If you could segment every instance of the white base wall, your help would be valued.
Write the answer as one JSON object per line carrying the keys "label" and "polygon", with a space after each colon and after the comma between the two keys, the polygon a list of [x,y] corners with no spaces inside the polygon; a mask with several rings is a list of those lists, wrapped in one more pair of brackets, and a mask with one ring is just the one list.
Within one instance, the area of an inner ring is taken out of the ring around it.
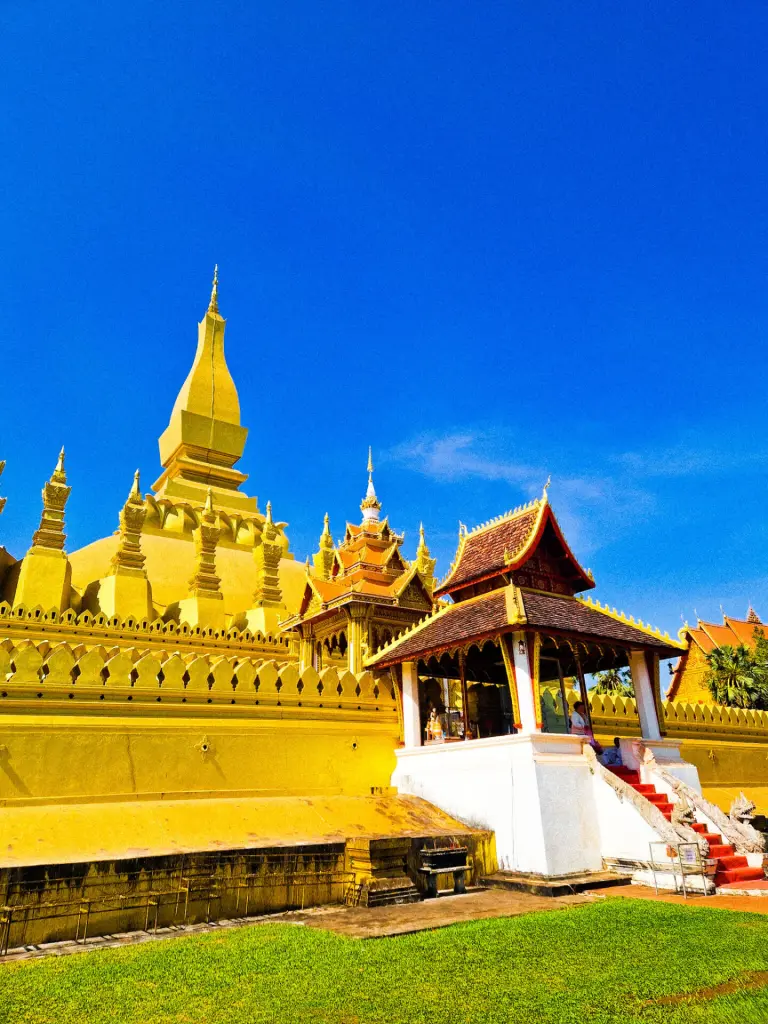
{"label": "white base wall", "polygon": [[[469,825],[494,831],[499,869],[552,876],[602,870],[605,861],[640,871],[647,869],[651,844],[660,837],[631,802],[620,799],[614,788],[597,773],[593,775],[582,751],[583,740],[576,736],[538,733],[400,749],[396,751],[397,765],[391,781],[400,793],[419,796]],[[679,759],[679,744],[662,741],[652,745],[658,760],[691,785],[699,786],[695,767]],[[664,848],[655,848],[655,860],[666,860]]]}
{"label": "white base wall", "polygon": [[547,875],[558,875],[602,869],[600,834],[597,827],[593,779],[581,751],[582,739],[573,736],[552,734],[527,734],[396,750],[397,765],[391,781],[400,793],[420,796],[468,824],[495,831],[499,869]]}

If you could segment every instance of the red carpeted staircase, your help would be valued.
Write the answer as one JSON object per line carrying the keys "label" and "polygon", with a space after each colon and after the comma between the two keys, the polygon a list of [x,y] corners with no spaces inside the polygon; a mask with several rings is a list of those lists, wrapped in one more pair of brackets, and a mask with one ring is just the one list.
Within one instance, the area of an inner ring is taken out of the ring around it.
{"label": "red carpeted staircase", "polygon": [[[716,861],[716,872],[713,880],[717,887],[726,886],[749,888],[745,883],[765,880],[765,875],[762,867],[750,867],[745,856],[736,854],[732,845],[724,843],[722,835],[708,832],[705,825],[697,822],[692,825],[693,830],[700,834],[709,843],[709,858]],[[611,771],[657,807],[667,820],[671,821],[673,805],[664,793],[658,793],[654,785],[641,783],[639,772],[623,766],[610,767]]]}

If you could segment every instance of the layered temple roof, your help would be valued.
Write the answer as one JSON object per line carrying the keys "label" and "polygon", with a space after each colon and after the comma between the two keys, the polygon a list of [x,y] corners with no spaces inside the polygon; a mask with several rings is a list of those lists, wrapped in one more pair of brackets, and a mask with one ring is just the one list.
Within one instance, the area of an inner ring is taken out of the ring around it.
{"label": "layered temple roof", "polygon": [[379,669],[405,661],[418,660],[473,643],[495,638],[513,630],[532,628],[544,632],[551,631],[566,637],[655,650],[661,657],[670,657],[680,653],[682,645],[668,636],[591,602],[578,598],[527,591],[511,585],[444,607],[367,660],[366,666]]}
{"label": "layered temple roof", "polygon": [[411,597],[419,610],[431,609],[434,564],[424,539],[422,527],[416,560],[411,564],[402,557],[401,550],[403,536],[392,531],[387,518],[379,520],[381,507],[372,481],[373,467],[369,452],[367,493],[361,504],[362,520],[361,525],[346,523],[344,539],[338,546],[334,544],[327,515],[312,569],[306,567],[306,586],[299,613],[282,624],[284,629],[292,628],[301,621],[308,621],[343,605],[358,601],[397,605],[412,587]]}
{"label": "layered temple roof", "polygon": [[[756,627],[762,627],[763,623],[751,606],[744,620],[724,615],[722,624],[698,620],[696,628],[685,625],[680,631],[680,636],[685,642],[688,648],[686,654],[695,648],[706,656],[717,648],[725,646],[736,646],[743,644],[750,648],[754,647],[754,633]],[[676,700],[687,668],[687,659],[684,655],[677,664],[667,694],[667,700]]]}
{"label": "layered temple roof", "polygon": [[423,658],[527,628],[569,639],[623,647],[638,647],[654,651],[662,657],[670,657],[682,651],[684,645],[642,623],[576,594],[595,585],[592,575],[581,567],[567,543],[550,506],[546,487],[541,498],[495,519],[470,532],[462,528],[457,553],[448,576],[435,591],[437,595],[451,594],[456,602],[444,606],[370,657],[365,665],[378,668]]}
{"label": "layered temple roof", "polygon": [[531,561],[532,554],[536,549],[540,556],[539,564],[531,564],[532,578],[521,581],[528,585],[570,594],[593,588],[595,584],[590,573],[583,569],[568,546],[548,500],[546,488],[541,498],[498,517],[470,531],[462,526],[457,551],[449,573],[436,589],[436,596],[455,594],[497,576],[507,577]]}

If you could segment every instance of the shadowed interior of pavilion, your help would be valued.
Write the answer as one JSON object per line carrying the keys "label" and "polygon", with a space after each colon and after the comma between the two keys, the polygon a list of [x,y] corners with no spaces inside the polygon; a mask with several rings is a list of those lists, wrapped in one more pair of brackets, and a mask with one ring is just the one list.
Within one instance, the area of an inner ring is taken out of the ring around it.
{"label": "shadowed interior of pavilion", "polygon": [[[518,731],[520,718],[514,705],[514,686],[510,686],[504,639],[487,639],[462,648],[437,653],[418,661],[419,703],[422,738],[433,742],[426,734],[431,708],[437,711],[443,740],[460,740],[513,734]],[[538,655],[538,698],[540,707],[542,731],[565,733],[570,730],[569,691],[585,704],[586,718],[589,714],[587,677],[597,672],[630,667],[629,651],[621,646],[584,642],[542,635]]]}

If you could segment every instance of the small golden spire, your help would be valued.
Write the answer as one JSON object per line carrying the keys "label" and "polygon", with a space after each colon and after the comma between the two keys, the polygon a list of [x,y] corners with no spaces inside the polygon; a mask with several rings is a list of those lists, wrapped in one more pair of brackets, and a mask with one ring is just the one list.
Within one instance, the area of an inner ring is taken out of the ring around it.
{"label": "small golden spire", "polygon": [[133,484],[129,496],[129,500],[141,500],[140,477],[140,472],[138,468],[134,473]]}
{"label": "small golden spire", "polygon": [[65,450],[62,445],[58,458],[56,466],[52,475],[51,480],[57,482],[66,483],[66,476],[64,463],[65,457]]}
{"label": "small golden spire", "polygon": [[266,523],[271,524],[273,523],[272,512],[272,508],[271,501],[268,501],[266,507]]}
{"label": "small golden spire", "polygon": [[373,447],[369,446],[368,460],[367,469],[369,476],[373,473],[374,469],[372,458],[372,448]]}
{"label": "small golden spire", "polygon": [[203,519],[209,523],[215,520],[215,516],[213,504],[213,497],[212,490],[209,486],[207,490],[206,499],[203,511]]}
{"label": "small golden spire", "polygon": [[551,484],[551,475],[548,475],[546,482],[543,489],[543,494],[542,496],[543,500],[548,500],[548,490]]}
{"label": "small golden spire", "polygon": [[208,310],[209,313],[219,314],[218,299],[218,264],[216,264],[214,270],[212,289]]}

